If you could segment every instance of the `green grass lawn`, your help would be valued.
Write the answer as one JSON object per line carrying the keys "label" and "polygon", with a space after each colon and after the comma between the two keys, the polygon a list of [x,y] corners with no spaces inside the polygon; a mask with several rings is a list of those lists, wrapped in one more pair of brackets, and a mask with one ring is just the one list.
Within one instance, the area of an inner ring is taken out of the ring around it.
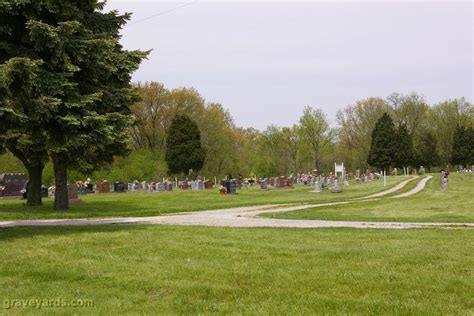
{"label": "green grass lawn", "polygon": [[[440,192],[440,178],[437,174],[435,178],[429,181],[424,191],[410,197],[397,199],[390,199],[386,198],[374,201],[359,201],[346,205],[331,206],[284,213],[277,213],[263,214],[262,216],[274,218],[295,219],[370,221],[426,222],[474,222],[474,175],[452,173],[449,177],[449,186],[447,192]],[[414,187],[423,177],[411,182],[402,192]]]}
{"label": "green grass lawn", "polygon": [[[0,239],[2,250],[0,254],[0,298],[3,305],[0,313],[57,314],[96,314],[111,315],[119,313],[148,314],[194,314],[198,313],[239,314],[301,314],[448,315],[466,315],[474,313],[473,287],[474,281],[474,230],[415,229],[411,230],[329,229],[250,229],[156,226],[130,226],[115,225],[88,227],[10,228],[1,230]],[[95,306],[87,308],[7,308],[14,299],[32,300],[59,299],[66,301],[77,300],[91,300]]]}
{"label": "green grass lawn", "polygon": [[168,213],[193,211],[256,205],[282,203],[321,203],[344,200],[363,196],[382,191],[406,179],[400,175],[399,177],[388,177],[388,186],[384,189],[382,180],[375,181],[362,185],[357,185],[353,183],[348,187],[343,187],[344,192],[340,194],[334,194],[327,191],[320,193],[311,193],[312,187],[299,185],[294,189],[262,191],[258,188],[240,190],[238,195],[232,196],[224,196],[219,194],[217,190],[193,192],[189,191],[184,192],[178,191],[162,193],[132,192],[125,193],[93,194],[79,197],[83,201],[79,204],[71,205],[70,210],[63,212],[56,212],[52,210],[52,203],[51,199],[45,199],[45,205],[40,207],[28,207],[24,205],[25,201],[4,199],[0,201],[0,220],[29,219],[76,218],[122,216],[150,216]]}

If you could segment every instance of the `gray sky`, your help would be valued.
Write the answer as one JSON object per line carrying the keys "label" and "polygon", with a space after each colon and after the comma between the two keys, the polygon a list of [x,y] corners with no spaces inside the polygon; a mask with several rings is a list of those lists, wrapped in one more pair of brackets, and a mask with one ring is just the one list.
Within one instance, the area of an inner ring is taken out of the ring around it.
{"label": "gray sky", "polygon": [[474,11],[472,2],[349,2],[276,2],[272,1],[208,2],[199,1],[178,9],[173,9],[190,2],[170,1],[108,0],[107,9],[116,9],[122,12],[133,12],[132,21],[124,29],[122,42],[127,49],[154,49],[149,58],[134,75],[134,81],[160,81],[168,88],[181,87],[195,87],[207,101],[219,102],[230,111],[238,126],[264,128],[271,124],[289,126],[297,122],[305,105],[322,108],[333,123],[337,110],[368,96],[386,96],[393,92],[409,93],[413,91],[423,94],[430,103],[463,96],[472,102],[474,63],[473,17]]}

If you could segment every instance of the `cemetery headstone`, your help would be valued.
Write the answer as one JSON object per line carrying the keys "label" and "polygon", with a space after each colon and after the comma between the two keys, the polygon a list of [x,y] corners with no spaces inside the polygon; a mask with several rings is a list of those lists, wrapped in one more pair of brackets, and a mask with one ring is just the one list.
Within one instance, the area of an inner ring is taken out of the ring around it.
{"label": "cemetery headstone", "polygon": [[48,196],[52,198],[54,197],[55,191],[55,186],[53,185],[52,187],[51,185],[48,189]]}
{"label": "cemetery headstone", "polygon": [[159,192],[164,192],[165,190],[162,182],[158,182],[156,185],[156,191]]}
{"label": "cemetery headstone", "polygon": [[322,192],[321,185],[319,181],[318,180],[315,182],[315,186],[313,191],[310,192],[318,193]]}
{"label": "cemetery headstone", "polygon": [[183,180],[185,181],[181,181],[179,185],[181,190],[188,190],[189,188],[189,184],[187,180]]}
{"label": "cemetery headstone", "polygon": [[141,186],[139,182],[138,181],[134,181],[133,186],[133,191],[137,191],[141,190]]}
{"label": "cemetery headstone", "polygon": [[165,191],[170,192],[173,190],[173,183],[168,181],[165,181],[163,185]]}
{"label": "cemetery headstone", "polygon": [[234,180],[228,180],[226,183],[227,194],[237,194],[237,182]]}
{"label": "cemetery headstone", "polygon": [[286,185],[286,181],[285,177],[279,177],[278,180],[278,187],[280,188],[284,188]]}
{"label": "cemetery headstone", "polygon": [[208,190],[213,189],[213,185],[212,181],[208,180],[207,179],[204,183],[204,186],[206,190]]}
{"label": "cemetery headstone", "polygon": [[110,191],[110,183],[108,181],[104,180],[99,183],[97,187],[98,193],[109,193]]}
{"label": "cemetery headstone", "polygon": [[80,202],[79,197],[78,190],[78,186],[75,184],[69,184],[67,185],[68,193],[69,203],[76,203]]}
{"label": "cemetery headstone", "polygon": [[122,193],[126,192],[127,188],[126,184],[121,182],[115,182],[114,185],[114,192],[121,193]]}
{"label": "cemetery headstone", "polygon": [[0,174],[0,196],[7,197],[22,196],[22,192],[27,182],[27,178],[25,174],[17,173],[8,173],[4,174]]}
{"label": "cemetery headstone", "polygon": [[334,187],[331,190],[332,193],[342,193],[342,189],[340,187],[337,178],[334,183]]}

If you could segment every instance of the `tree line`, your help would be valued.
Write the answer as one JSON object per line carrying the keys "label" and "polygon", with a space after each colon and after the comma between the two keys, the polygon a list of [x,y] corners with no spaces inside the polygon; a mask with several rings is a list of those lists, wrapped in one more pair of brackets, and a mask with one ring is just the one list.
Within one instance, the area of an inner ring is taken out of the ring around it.
{"label": "tree line", "polygon": [[[387,172],[390,167],[396,168],[425,167],[429,169],[439,164],[441,160],[438,152],[437,143],[437,139],[432,131],[426,129],[419,137],[414,146],[414,135],[410,133],[405,122],[401,122],[397,128],[393,120],[388,113],[384,113],[381,118],[379,118],[371,135],[371,145],[367,162],[371,165]],[[463,167],[468,167],[474,165],[474,130],[472,125],[468,126],[456,125],[454,129],[453,138],[451,142],[451,151],[446,156],[451,164]]]}
{"label": "tree line", "polygon": [[[260,177],[284,175],[308,172],[315,169],[328,171],[332,169],[335,161],[344,162],[349,170],[362,169],[373,167],[384,169],[391,167],[431,168],[452,165],[467,165],[473,162],[471,130],[474,125],[474,106],[463,98],[445,101],[430,106],[423,96],[415,93],[407,94],[394,93],[385,98],[370,97],[348,106],[337,113],[336,122],[331,124],[323,110],[309,106],[305,107],[298,122],[292,126],[282,127],[271,125],[262,131],[251,128],[236,127],[229,112],[220,104],[206,102],[195,89],[184,88],[167,90],[161,83],[149,82],[135,85],[142,100],[131,107],[138,123],[132,127],[131,136],[134,149],[154,152],[161,173],[166,149],[166,137],[172,117],[184,113],[198,124],[201,135],[202,144],[206,151],[203,167],[200,172],[209,177],[242,174],[248,176],[256,175]],[[456,154],[462,146],[462,154]]]}

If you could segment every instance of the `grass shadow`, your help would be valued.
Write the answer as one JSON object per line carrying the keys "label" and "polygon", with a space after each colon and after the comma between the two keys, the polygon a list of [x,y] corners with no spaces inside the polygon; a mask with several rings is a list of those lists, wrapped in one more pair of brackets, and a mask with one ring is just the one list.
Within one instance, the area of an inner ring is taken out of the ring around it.
{"label": "grass shadow", "polygon": [[125,230],[132,230],[137,231],[146,229],[146,225],[128,224],[111,224],[109,225],[99,225],[77,226],[49,226],[33,227],[29,226],[0,228],[0,242],[3,241],[10,242],[22,238],[32,238],[36,236],[40,236],[63,237],[72,234],[89,234],[102,233],[119,232]]}

